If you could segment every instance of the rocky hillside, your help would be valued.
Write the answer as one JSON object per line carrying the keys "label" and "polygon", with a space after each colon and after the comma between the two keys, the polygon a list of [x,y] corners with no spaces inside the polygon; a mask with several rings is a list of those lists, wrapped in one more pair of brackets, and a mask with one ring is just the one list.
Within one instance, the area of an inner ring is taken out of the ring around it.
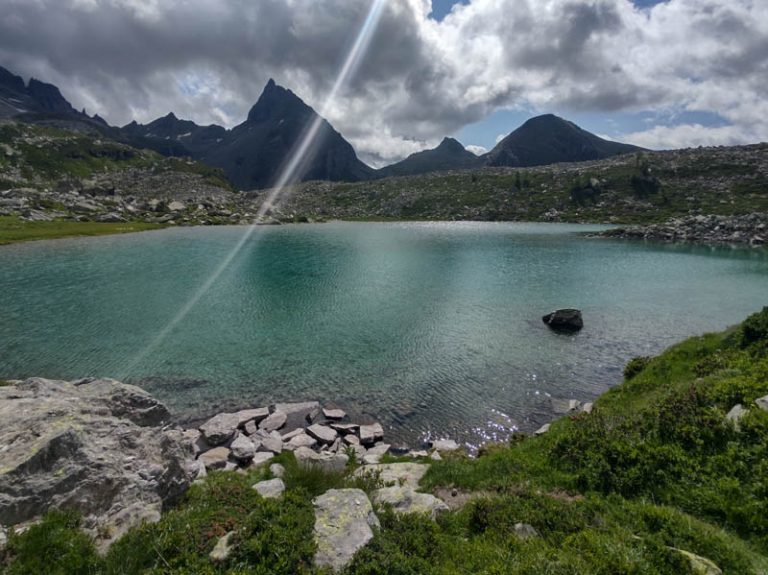
{"label": "rocky hillside", "polygon": [[284,213],[295,213],[318,218],[539,221],[650,223],[688,215],[729,215],[768,211],[768,143],[749,146],[706,148],[659,152],[640,152],[597,161],[553,165],[522,169],[508,168],[490,168],[386,179],[355,184],[315,182],[298,186],[281,208]]}
{"label": "rocky hillside", "polygon": [[250,216],[251,202],[233,190],[221,171],[188,159],[167,158],[148,150],[139,150],[125,144],[101,138],[90,134],[34,125],[3,121],[0,125],[0,216],[13,216],[35,221],[63,218],[85,221],[127,221],[197,223],[215,223],[238,222]]}
{"label": "rocky hillside", "polygon": [[[0,520],[7,526],[24,520],[22,528],[0,528],[0,570],[11,575],[32,573],[147,574],[200,573],[329,574],[362,575],[483,573],[577,575],[767,575],[768,566],[768,312],[767,307],[730,331],[689,339],[655,358],[636,358],[625,367],[625,381],[598,399],[590,409],[575,409],[530,436],[518,434],[505,444],[487,445],[473,458],[451,441],[436,441],[429,450],[394,453],[381,439],[384,429],[347,422],[338,407],[321,410],[317,404],[285,404],[218,415],[191,431],[155,427],[165,416],[164,409],[138,389],[101,379],[70,383],[33,380],[0,384],[0,436],[8,446],[0,474]],[[99,543],[114,541],[106,554],[98,555],[92,537]],[[196,475],[196,480],[179,502],[173,498]],[[128,532],[111,531],[118,517]],[[162,516],[155,512],[167,493]],[[53,507],[42,519],[28,519]]]}

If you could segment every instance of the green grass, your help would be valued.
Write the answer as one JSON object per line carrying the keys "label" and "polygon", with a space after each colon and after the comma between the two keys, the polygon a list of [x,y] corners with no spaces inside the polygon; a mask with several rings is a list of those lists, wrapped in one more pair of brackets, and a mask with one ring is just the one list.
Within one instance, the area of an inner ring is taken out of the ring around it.
{"label": "green grass", "polygon": [[[446,486],[475,494],[462,509],[442,515],[436,523],[421,515],[400,516],[383,507],[377,510],[382,527],[346,570],[345,575],[424,574],[676,575],[696,573],[680,550],[707,557],[727,575],[766,575],[768,568],[768,413],[755,407],[754,400],[768,394],[768,311],[768,307],[732,330],[689,339],[658,356],[629,362],[624,383],[600,397],[592,413],[561,418],[543,437],[514,436],[509,443],[487,446],[475,460],[458,454],[433,464],[421,484],[426,491]],[[328,489],[355,486],[370,492],[379,485],[376,480],[357,480],[344,473],[331,474],[299,467],[289,452],[275,458],[286,467],[286,495],[282,501],[263,501],[249,486],[270,473],[265,469],[248,474],[216,473],[189,491],[181,504],[165,513],[159,523],[133,529],[102,558],[76,528],[76,517],[55,513],[22,535],[11,535],[8,551],[0,563],[10,574],[39,572],[43,563],[49,573],[139,574],[182,573],[319,573],[311,566],[313,517],[311,499]],[[237,531],[235,551],[225,563],[215,565],[207,558],[217,539],[229,531]],[[735,403],[752,406],[737,428],[724,417]],[[517,536],[518,523],[530,524],[539,535],[526,540]]]}
{"label": "green grass", "polygon": [[49,239],[78,236],[92,236],[127,233],[159,229],[167,226],[159,224],[141,222],[119,223],[78,222],[57,220],[46,222],[27,222],[13,217],[5,216],[0,218],[0,245],[26,241]]}

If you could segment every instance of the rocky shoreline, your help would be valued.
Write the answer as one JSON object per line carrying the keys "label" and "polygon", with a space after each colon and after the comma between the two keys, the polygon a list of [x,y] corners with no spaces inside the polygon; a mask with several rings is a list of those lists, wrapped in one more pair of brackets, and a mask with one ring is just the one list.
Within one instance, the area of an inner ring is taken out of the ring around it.
{"label": "rocky shoreline", "polygon": [[763,247],[768,240],[768,213],[754,213],[746,215],[735,216],[701,215],[675,218],[661,224],[643,225],[612,229],[601,233],[599,236],[624,239],[672,242],[693,242],[697,243],[747,245],[757,247]]}

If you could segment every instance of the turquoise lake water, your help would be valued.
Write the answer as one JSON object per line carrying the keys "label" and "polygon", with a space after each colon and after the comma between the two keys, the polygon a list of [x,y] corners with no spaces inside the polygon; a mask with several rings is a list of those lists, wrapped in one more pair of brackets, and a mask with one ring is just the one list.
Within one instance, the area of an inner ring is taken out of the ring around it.
{"label": "turquoise lake water", "polygon": [[[0,379],[39,376],[68,379],[89,376],[117,377],[143,386],[164,401],[180,417],[195,417],[230,408],[287,400],[317,399],[334,401],[356,417],[372,414],[388,427],[388,438],[413,444],[429,435],[450,436],[472,443],[506,436],[511,429],[531,430],[552,418],[548,396],[589,400],[621,381],[622,366],[633,356],[653,354],[685,337],[728,327],[768,304],[768,252],[760,250],[663,245],[583,237],[578,233],[600,228],[552,224],[478,223],[332,223],[258,228],[212,287],[171,330],[166,328],[244,234],[244,227],[183,228],[129,235],[39,242],[0,247]],[[541,322],[540,315],[560,307],[577,307],[584,311],[585,328],[573,337],[554,334]]]}

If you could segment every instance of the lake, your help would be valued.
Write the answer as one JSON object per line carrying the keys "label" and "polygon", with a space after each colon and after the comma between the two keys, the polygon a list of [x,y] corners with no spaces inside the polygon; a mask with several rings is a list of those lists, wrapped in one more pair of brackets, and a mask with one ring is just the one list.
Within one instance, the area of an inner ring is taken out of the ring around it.
{"label": "lake", "polygon": [[[601,227],[540,223],[336,223],[259,227],[206,293],[187,306],[243,236],[245,227],[182,228],[128,235],[38,242],[0,247],[0,378],[44,377],[70,379],[88,376],[114,377],[144,386],[184,419],[235,407],[305,399],[334,401],[356,417],[374,416],[386,426],[389,439],[413,444],[429,436],[450,436],[472,444],[505,437],[515,428],[529,431],[552,418],[549,397],[591,400],[622,379],[623,365],[633,356],[654,354],[688,336],[727,328],[768,303],[768,251],[762,250],[636,243],[582,236]],[[561,306],[582,308],[586,327],[576,335],[553,334],[541,321],[541,315]]]}

